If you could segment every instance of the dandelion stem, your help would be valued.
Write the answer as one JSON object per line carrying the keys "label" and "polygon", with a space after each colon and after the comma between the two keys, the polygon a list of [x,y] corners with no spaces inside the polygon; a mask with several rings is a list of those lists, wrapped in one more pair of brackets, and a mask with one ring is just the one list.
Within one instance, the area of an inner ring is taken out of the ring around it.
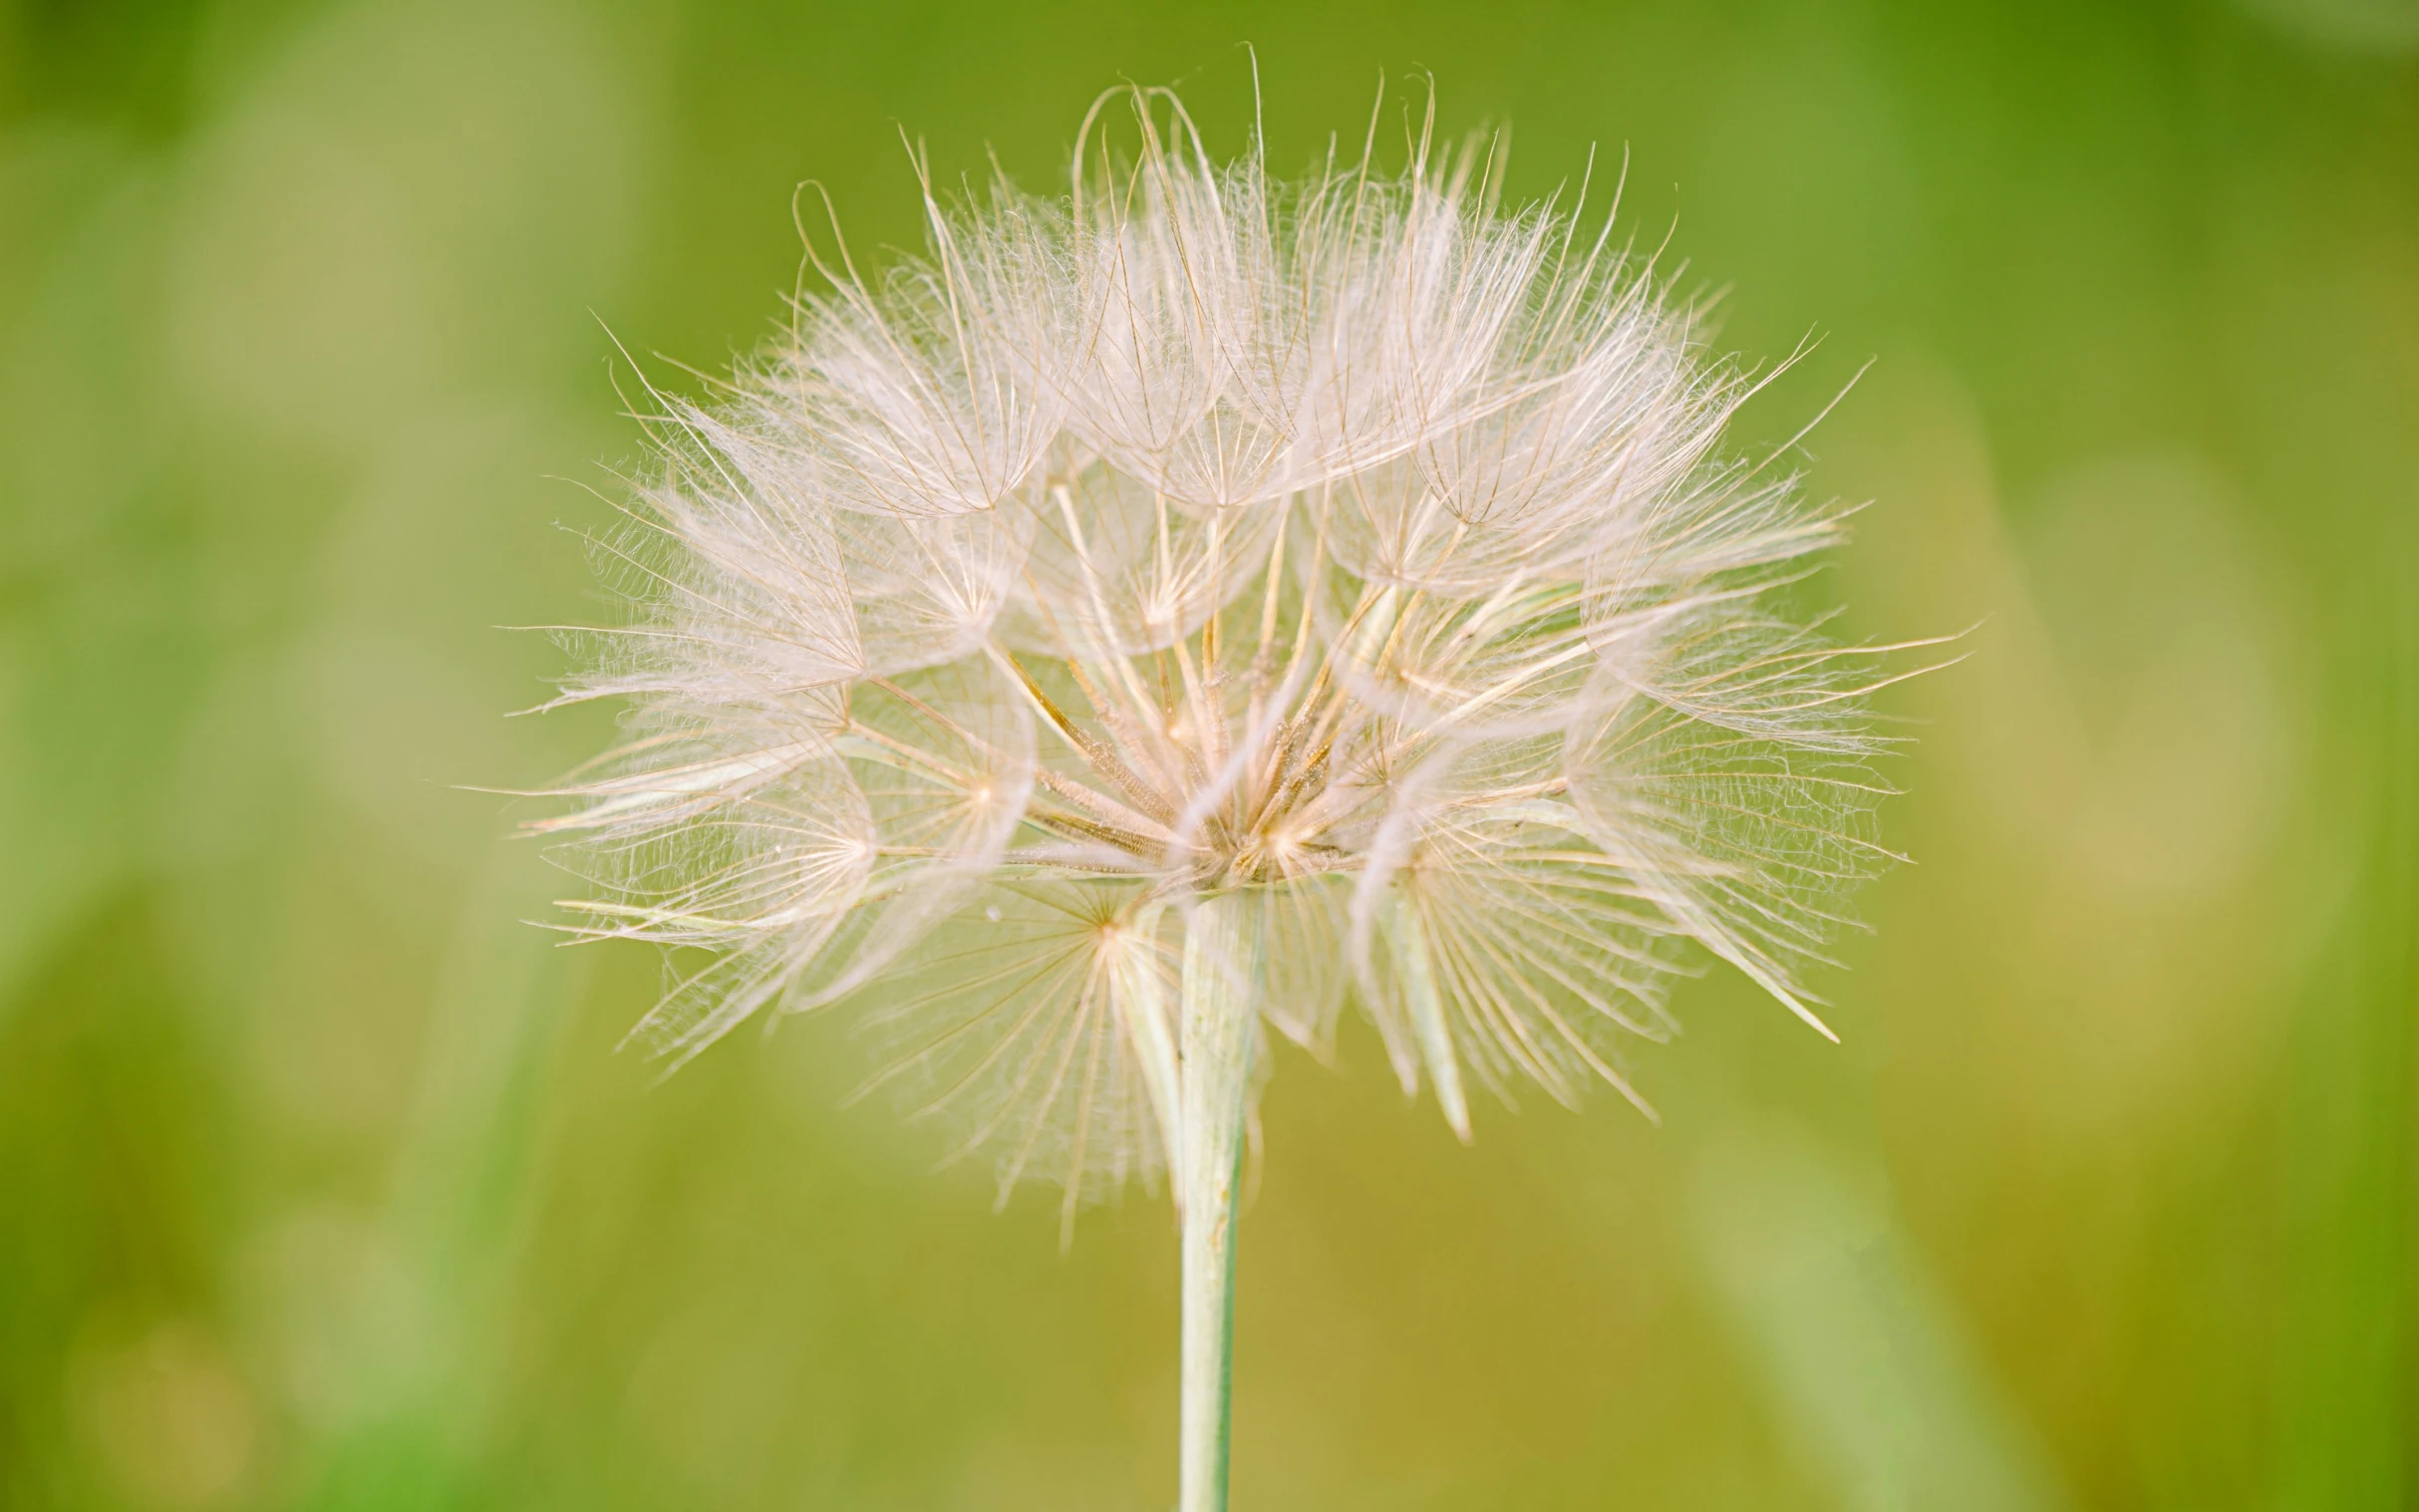
{"label": "dandelion stem", "polygon": [[1181,1019],[1183,1151],[1181,1403],[1179,1512],[1226,1512],[1228,1483],[1234,1234],[1252,1067],[1258,1034],[1256,999],[1262,974],[1262,944],[1257,903],[1248,893],[1228,892],[1202,898],[1188,920],[1183,965]]}

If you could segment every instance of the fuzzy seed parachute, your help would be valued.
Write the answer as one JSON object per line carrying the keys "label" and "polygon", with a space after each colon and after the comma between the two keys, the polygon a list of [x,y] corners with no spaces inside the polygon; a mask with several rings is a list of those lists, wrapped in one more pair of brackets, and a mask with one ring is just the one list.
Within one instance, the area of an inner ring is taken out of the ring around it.
{"label": "fuzzy seed parachute", "polygon": [[1095,106],[1061,201],[995,186],[945,206],[926,177],[927,250],[870,282],[837,254],[785,340],[709,407],[666,404],[655,426],[663,463],[601,556],[640,610],[562,697],[627,700],[629,740],[558,789],[570,807],[534,828],[578,832],[596,895],[575,903],[577,933],[705,951],[635,1035],[677,1063],[752,1016],[860,1001],[895,1050],[884,1077],[997,1161],[1003,1191],[1028,1174],[1061,1180],[1067,1205],[1184,1167],[1188,979],[1224,973],[1248,1013],[1241,1064],[1266,1028],[1324,1051],[1348,1002],[1371,1019],[1407,1093],[1425,1085],[1466,1137],[1473,1089],[1630,1087],[1623,1045],[1669,1036],[1666,991],[1696,950],[1728,963],[1813,1024],[1803,974],[1834,927],[1841,890],[1890,858],[1874,837],[1876,738],[1861,711],[1888,648],[1839,648],[1774,603],[1841,532],[1841,511],[1806,504],[1791,475],[1723,453],[1720,434],[1757,379],[1703,354],[1692,308],[1574,208],[1501,206],[1492,149],[1433,153],[1421,129],[1400,172],[1336,162],[1293,185],[1271,181],[1259,151],[1218,166],[1171,95],[1130,90],[1132,147],[1110,151]]}

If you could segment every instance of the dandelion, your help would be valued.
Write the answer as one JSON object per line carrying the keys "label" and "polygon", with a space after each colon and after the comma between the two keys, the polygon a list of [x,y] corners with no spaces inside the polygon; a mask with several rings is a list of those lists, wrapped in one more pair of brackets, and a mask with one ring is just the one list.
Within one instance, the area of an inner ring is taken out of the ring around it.
{"label": "dandelion", "polygon": [[[1329,158],[1301,184],[1272,182],[1259,150],[1219,166],[1171,93],[1135,89],[1102,98],[1078,136],[1069,196],[1042,202],[1006,184],[945,207],[923,168],[928,250],[869,283],[838,249],[783,344],[710,406],[664,405],[661,467],[602,556],[642,609],[563,699],[626,699],[630,740],[559,789],[574,805],[534,828],[582,832],[598,895],[572,904],[580,934],[706,951],[633,1034],[677,1065],[750,1017],[859,1002],[896,1050],[881,1079],[996,1161],[1002,1195],[1027,1175],[1062,1183],[1065,1213],[1130,1181],[1167,1181],[1181,1216],[1183,1509],[1224,1507],[1232,1265],[1239,1173],[1270,1031],[1324,1054],[1349,1001],[1368,1015],[1406,1094],[1424,1087],[1466,1140],[1473,1094],[1535,1085],[1566,1104],[1599,1081],[1646,1108],[1624,1069],[1624,1045],[1671,1035],[1666,992],[1696,949],[1731,965],[1819,1030],[1802,978],[1833,928],[1842,889],[1889,858],[1874,836],[1876,738],[1859,712],[1884,648],[1837,648],[1775,603],[1843,524],[1781,472],[1724,454],[1722,428],[1759,380],[1703,355],[1696,312],[1574,206],[1504,207],[1494,147],[1431,151],[1432,104],[1399,172]],[[1103,122],[1121,102],[1135,140],[1114,151]]]}

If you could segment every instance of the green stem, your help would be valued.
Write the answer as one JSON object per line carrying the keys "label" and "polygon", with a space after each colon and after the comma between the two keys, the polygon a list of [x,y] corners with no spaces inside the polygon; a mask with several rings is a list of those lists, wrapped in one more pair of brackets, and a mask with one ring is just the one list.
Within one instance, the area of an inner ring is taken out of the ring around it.
{"label": "green stem", "polygon": [[1259,911],[1247,894],[1229,893],[1202,899],[1188,920],[1183,966],[1181,1020],[1183,1138],[1181,1408],[1179,1512],[1226,1512],[1229,1462],[1234,1234],[1253,1059],[1258,1035],[1256,998],[1263,969]]}

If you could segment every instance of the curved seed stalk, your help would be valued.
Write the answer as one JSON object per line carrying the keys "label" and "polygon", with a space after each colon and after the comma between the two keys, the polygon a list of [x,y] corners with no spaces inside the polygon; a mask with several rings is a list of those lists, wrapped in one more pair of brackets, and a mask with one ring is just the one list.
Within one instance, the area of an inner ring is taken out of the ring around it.
{"label": "curved seed stalk", "polygon": [[1259,911],[1252,899],[1230,892],[1205,898],[1194,907],[1187,929],[1182,982],[1183,1154],[1180,1471],[1179,1512],[1226,1512],[1229,1459],[1235,1231],[1247,1116],[1257,1046],[1263,944]]}

